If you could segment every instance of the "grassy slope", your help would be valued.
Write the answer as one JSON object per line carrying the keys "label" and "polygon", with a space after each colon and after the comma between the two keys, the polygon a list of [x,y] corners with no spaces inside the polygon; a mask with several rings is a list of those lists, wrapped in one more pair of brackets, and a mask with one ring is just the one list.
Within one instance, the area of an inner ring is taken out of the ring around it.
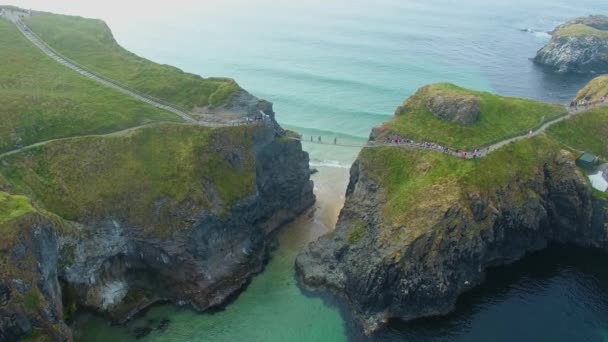
{"label": "grassy slope", "polygon": [[136,130],[125,135],[105,137],[86,137],[69,139],[55,142],[8,157],[8,162],[0,167],[0,172],[5,178],[12,192],[26,194],[48,210],[64,218],[84,222],[111,217],[133,225],[142,226],[167,234],[188,224],[184,222],[200,213],[201,208],[206,208],[220,214],[226,214],[225,210],[236,201],[255,192],[255,162],[252,149],[253,135],[257,128],[246,126],[214,129],[182,124],[159,124]]}
{"label": "grassy slope", "polygon": [[593,102],[600,101],[603,97],[608,96],[608,75],[603,75],[595,78],[586,85],[583,89],[578,92],[576,96],[575,101],[579,102],[584,100]]}
{"label": "grassy slope", "polygon": [[227,103],[230,98],[240,87],[231,79],[210,78],[206,79],[194,74],[186,73],[174,67],[158,64],[142,58],[126,50],[116,43],[109,28],[103,21],[69,16],[51,14],[27,18],[25,23],[47,43],[62,54],[96,72],[137,90],[186,109],[210,104],[215,106]]}
{"label": "grassy slope", "polygon": [[554,36],[559,37],[584,36],[590,36],[602,38],[608,38],[608,31],[604,30],[600,30],[583,24],[573,24],[560,28],[556,33],[555,31]]}
{"label": "grassy slope", "polygon": [[551,126],[548,130],[548,134],[566,145],[576,149],[591,152],[608,160],[608,106],[602,106],[579,114],[573,118],[564,121]]}
{"label": "grassy slope", "polygon": [[491,195],[495,190],[514,181],[522,182],[527,178],[533,177],[536,172],[542,169],[544,162],[553,157],[559,146],[555,141],[545,136],[541,136],[511,144],[479,160],[465,160],[448,156],[437,152],[421,151],[389,147],[364,149],[359,157],[362,167],[371,178],[387,191],[387,201],[384,205],[384,217],[390,223],[400,226],[407,226],[411,239],[433,227],[429,217],[436,218],[442,217],[453,204],[467,200],[467,196],[474,193]]}
{"label": "grassy slope", "polygon": [[[501,187],[516,181],[520,183],[542,171],[544,164],[550,162],[562,147],[590,151],[608,159],[608,106],[603,106],[580,114],[550,127],[546,134],[507,145],[484,158],[476,160],[465,160],[448,156],[437,152],[419,151],[390,147],[363,149],[359,157],[362,169],[386,191],[387,200],[383,207],[385,218],[394,231],[384,233],[387,240],[397,237],[407,240],[415,238],[431,229],[433,224],[429,217],[435,218],[442,217],[448,209],[458,202],[468,203],[470,194],[491,194]],[[526,192],[513,194],[515,200],[525,200]],[[431,113],[415,118],[421,120],[429,119]],[[596,197],[607,198],[608,194],[594,193]],[[431,140],[423,136],[421,140]],[[405,230],[398,227],[408,227]]]}
{"label": "grassy slope", "polygon": [[31,212],[35,212],[35,210],[32,206],[28,198],[24,196],[13,196],[8,194],[4,192],[0,192],[0,228],[5,223],[13,220],[21,216]]}
{"label": "grassy slope", "polygon": [[[406,109],[384,124],[382,129],[389,133],[396,133],[408,138],[421,141],[435,142],[448,147],[463,149],[469,149],[486,145],[517,135],[524,134],[529,130],[538,127],[543,119],[548,120],[565,113],[565,109],[558,105],[551,105],[531,100],[505,97],[499,96],[485,92],[478,92],[469,90],[450,84],[435,84],[420,90],[406,102]],[[435,95],[469,97],[474,96],[480,99],[481,114],[479,122],[472,125],[461,125],[454,122],[442,120],[434,116],[427,107],[428,98]]]}
{"label": "grassy slope", "polygon": [[0,153],[22,146],[55,138],[96,133],[104,133],[139,125],[145,122],[163,120],[179,120],[175,115],[162,111],[80,76],[50,59],[24,38],[14,25],[8,21],[0,20],[0,46],[9,48],[0,48]]}

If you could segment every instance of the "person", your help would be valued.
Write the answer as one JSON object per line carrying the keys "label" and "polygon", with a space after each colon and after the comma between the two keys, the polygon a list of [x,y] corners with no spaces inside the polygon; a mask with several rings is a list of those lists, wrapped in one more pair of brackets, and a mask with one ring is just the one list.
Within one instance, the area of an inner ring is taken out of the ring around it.
{"label": "person", "polygon": [[310,141],[313,142],[313,137],[311,134],[310,139]]}
{"label": "person", "polygon": [[321,136],[318,136],[318,142],[321,142]]}
{"label": "person", "polygon": [[335,137],[334,140],[334,145],[338,144],[337,143],[337,137]]}

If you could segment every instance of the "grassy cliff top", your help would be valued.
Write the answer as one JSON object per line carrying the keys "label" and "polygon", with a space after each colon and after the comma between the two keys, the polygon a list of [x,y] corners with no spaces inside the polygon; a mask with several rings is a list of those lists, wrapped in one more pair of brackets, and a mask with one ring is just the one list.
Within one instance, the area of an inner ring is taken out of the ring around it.
{"label": "grassy cliff top", "polygon": [[0,192],[0,227],[5,223],[11,221],[24,215],[36,211],[31,204],[28,198],[24,196],[15,196],[8,194],[4,192]]}
{"label": "grassy cliff top", "polygon": [[556,36],[577,36],[582,35],[603,36],[608,33],[608,16],[600,15],[589,15],[591,16],[580,17],[570,21],[557,27],[552,33]]}
{"label": "grassy cliff top", "polygon": [[[381,135],[398,134],[404,137],[420,141],[434,142],[449,147],[461,149],[469,149],[486,145],[514,136],[524,134],[531,129],[538,127],[543,122],[559,116],[566,113],[564,106],[548,104],[526,99],[499,96],[486,92],[472,91],[452,84],[442,83],[426,86],[420,89],[401,106],[394,118],[386,123],[378,130]],[[437,97],[462,99],[464,101],[474,99],[479,102],[479,120],[471,125],[465,125],[451,121],[443,120],[434,115],[429,108],[429,104]]]}
{"label": "grassy cliff top", "polygon": [[608,39],[608,30],[602,30],[583,24],[575,23],[577,24],[572,24],[561,27],[554,33],[554,37],[568,37],[589,36]]}
{"label": "grassy cliff top", "polygon": [[103,21],[78,17],[52,14],[46,14],[29,17],[25,19],[26,24],[48,44],[63,55],[104,76],[108,77],[125,85],[152,96],[189,110],[195,107],[211,105],[216,106],[226,104],[236,92],[240,89],[234,80],[222,78],[204,78],[167,65],[161,65],[140,57],[122,48],[115,40],[109,28]]}
{"label": "grassy cliff top", "polygon": [[143,124],[152,121],[182,120],[173,114],[163,111],[99,84],[66,68],[45,55],[25,38],[11,22],[0,20],[0,97],[0,153],[38,142],[56,138],[95,133],[105,133]]}
{"label": "grassy cliff top", "polygon": [[555,124],[548,129],[547,134],[565,145],[578,150],[591,152],[608,160],[608,106],[602,106],[579,114],[574,117]]}
{"label": "grassy cliff top", "polygon": [[0,169],[12,193],[25,194],[47,210],[69,220],[87,223],[104,218],[134,226],[146,227],[162,236],[184,227],[204,209],[223,215],[234,202],[247,196],[255,194],[255,161],[253,153],[253,137],[257,129],[253,126],[245,126],[213,129],[199,126],[164,123],[141,128],[122,135],[81,137],[61,140],[22,151],[6,158]]}
{"label": "grassy cliff top", "polygon": [[[451,157],[438,152],[422,151],[391,147],[375,148],[365,148],[359,157],[361,167],[367,175],[384,189],[387,198],[383,205],[383,218],[392,231],[383,231],[384,237],[388,242],[395,239],[410,241],[431,230],[436,222],[445,216],[448,210],[458,205],[469,209],[472,195],[492,196],[499,189],[515,183],[524,184],[543,170],[544,165],[551,162],[560,150],[560,145],[550,138],[543,135],[511,144],[496,151],[484,158],[472,161]],[[511,191],[505,196],[512,196],[515,202],[522,201],[528,193],[521,191]]]}
{"label": "grassy cliff top", "polygon": [[[386,201],[382,203],[383,217],[386,223],[387,230],[382,232],[385,241],[410,241],[430,231],[439,220],[445,217],[447,211],[456,206],[470,210],[472,203],[476,197],[493,197],[499,189],[510,188],[502,196],[513,203],[523,203],[528,197],[527,182],[543,173],[546,165],[557,165],[556,159],[564,158],[563,149],[572,152],[565,157],[573,161],[583,151],[589,151],[608,159],[608,106],[603,106],[580,113],[550,127],[544,134],[512,143],[497,150],[480,159],[466,160],[435,152],[392,147],[363,148],[359,158],[362,171],[382,188],[386,196]],[[595,191],[593,195],[604,198],[608,195]]]}
{"label": "grassy cliff top", "polygon": [[584,100],[593,102],[600,101],[605,97],[608,97],[608,75],[602,75],[597,77],[592,80],[581,90],[576,94],[575,101],[579,102]]}

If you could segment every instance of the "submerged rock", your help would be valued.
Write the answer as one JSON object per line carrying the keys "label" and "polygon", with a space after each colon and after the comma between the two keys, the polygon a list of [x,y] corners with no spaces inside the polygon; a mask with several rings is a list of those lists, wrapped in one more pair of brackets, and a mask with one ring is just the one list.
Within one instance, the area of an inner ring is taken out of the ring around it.
{"label": "submerged rock", "polygon": [[557,27],[552,33],[552,37],[549,43],[539,50],[534,60],[537,64],[547,66],[561,73],[581,73],[588,74],[608,72],[608,17],[599,15],[579,18]]}

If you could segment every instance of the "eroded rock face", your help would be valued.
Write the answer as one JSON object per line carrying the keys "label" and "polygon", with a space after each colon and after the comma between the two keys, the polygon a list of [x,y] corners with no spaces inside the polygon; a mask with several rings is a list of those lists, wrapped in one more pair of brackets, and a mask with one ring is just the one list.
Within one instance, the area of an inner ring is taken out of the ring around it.
{"label": "eroded rock face", "polygon": [[[382,206],[385,191],[369,178],[359,162],[352,167],[346,202],[334,233],[323,237],[309,246],[297,259],[296,268],[303,285],[313,290],[326,289],[345,299],[368,334],[380,328],[392,317],[408,320],[426,316],[445,314],[452,310],[459,295],[481,283],[486,267],[509,263],[522,257],[527,253],[545,248],[548,243],[570,243],[583,246],[608,247],[608,203],[595,199],[583,176],[577,171],[572,154],[562,152],[529,182],[514,181],[501,187],[491,194],[469,194],[468,204],[454,203],[447,211],[437,212],[428,219],[435,223],[430,231],[411,240],[397,242],[381,238],[382,233],[392,229],[382,219]],[[363,224],[367,232],[354,241],[352,228],[358,224]]]}
{"label": "eroded rock face", "polygon": [[544,47],[538,52],[534,60],[536,63],[548,66],[556,70],[561,73],[603,73],[608,71],[608,39],[595,37],[559,37],[553,39]]}
{"label": "eroded rock face", "polygon": [[56,227],[48,218],[38,214],[31,214],[23,217],[15,224],[18,231],[18,235],[9,241],[5,239],[0,247],[0,258],[7,264],[2,265],[2,277],[0,281],[0,341],[18,341],[23,337],[31,334],[34,327],[42,330],[42,334],[55,341],[71,341],[72,336],[70,331],[63,321],[63,308],[61,299],[62,295],[57,276],[58,246]]}
{"label": "eroded rock face", "polygon": [[[549,67],[561,73],[570,73],[593,74],[608,72],[608,17],[602,16],[592,16],[590,17],[578,18],[573,21],[557,27],[549,43],[537,52],[534,61],[538,64]],[[605,34],[593,34],[589,33],[573,34],[561,34],[562,30],[567,27],[574,25],[585,25],[588,27],[599,30]]]}
{"label": "eroded rock face", "polygon": [[443,120],[452,121],[460,124],[467,125],[474,124],[479,120],[480,112],[480,101],[473,97],[460,98],[458,97],[450,97],[437,95],[430,98],[427,103],[427,106],[432,113],[437,117]]}
{"label": "eroded rock face", "polygon": [[266,127],[257,134],[255,148],[257,193],[253,196],[241,199],[224,215],[215,214],[205,210],[186,227],[163,239],[147,233],[144,227],[129,227],[118,217],[110,217],[83,225],[81,235],[62,237],[62,250],[67,251],[65,266],[61,270],[61,277],[77,298],[78,304],[107,314],[116,321],[124,322],[145,307],[160,300],[168,300],[181,305],[187,304],[201,310],[220,305],[230,296],[241,289],[253,274],[261,270],[271,242],[270,234],[278,227],[302,213],[314,203],[307,153],[303,152],[299,141],[278,138],[274,127]]}

